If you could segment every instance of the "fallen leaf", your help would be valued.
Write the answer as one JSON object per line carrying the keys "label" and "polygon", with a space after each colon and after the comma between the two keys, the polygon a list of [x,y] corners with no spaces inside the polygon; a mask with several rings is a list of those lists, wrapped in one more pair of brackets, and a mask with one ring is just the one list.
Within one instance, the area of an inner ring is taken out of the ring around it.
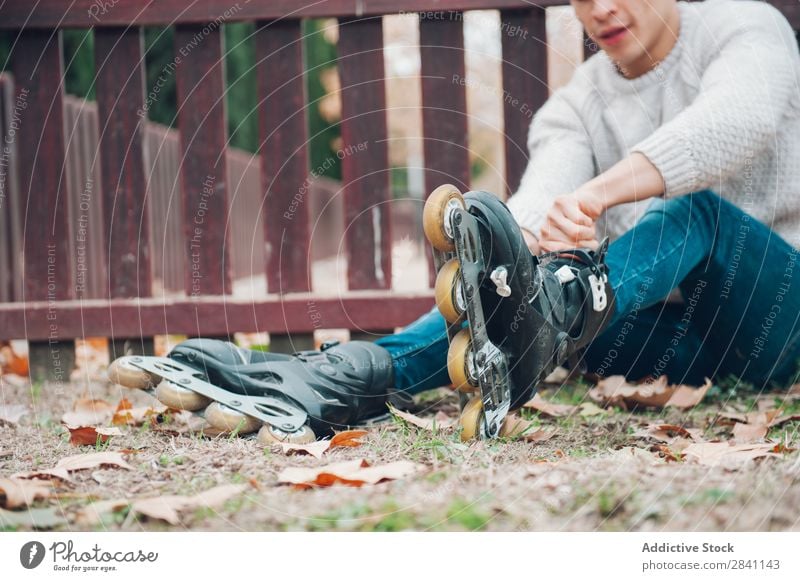
{"label": "fallen leaf", "polygon": [[733,437],[736,442],[742,444],[749,443],[763,439],[766,435],[768,430],[768,426],[763,424],[756,424],[736,423],[733,428]]}
{"label": "fallen leaf", "polygon": [[712,386],[710,379],[706,378],[704,385],[700,387],[695,387],[684,385],[679,385],[674,391],[672,395],[667,402],[666,406],[676,407],[680,409],[688,409],[694,407],[700,403],[705,396],[707,392]]}
{"label": "fallen leaf", "polygon": [[770,410],[760,411],[753,411],[745,413],[729,412],[724,412],[718,413],[719,417],[737,422],[741,422],[749,424],[762,425],[769,427],[773,425],[781,410],[775,409]]}
{"label": "fallen leaf", "polygon": [[52,485],[48,482],[24,480],[11,477],[13,478],[0,478],[0,507],[12,509],[22,506],[28,506],[38,499],[48,498],[52,492]]}
{"label": "fallen leaf", "polygon": [[4,422],[10,424],[17,424],[22,417],[28,413],[28,406],[17,404],[11,404],[9,405],[0,405],[0,422]]}
{"label": "fallen leaf", "polygon": [[732,469],[740,466],[753,459],[764,457],[775,457],[780,455],[773,451],[775,444],[771,443],[761,444],[743,444],[733,445],[726,442],[704,442],[702,443],[694,443],[683,451],[685,458],[706,466],[721,466]]}
{"label": "fallen leaf", "polygon": [[66,426],[70,433],[70,443],[75,446],[84,445],[95,445],[99,442],[104,443],[112,436],[121,436],[122,432],[118,428],[114,427],[82,426],[70,426]]}
{"label": "fallen leaf", "polygon": [[282,452],[287,455],[295,453],[307,453],[319,459],[323,457],[324,453],[329,449],[331,444],[330,440],[320,440],[305,444],[294,444],[281,442],[280,445]]}
{"label": "fallen leaf", "polygon": [[27,377],[29,374],[29,358],[25,355],[18,355],[10,344],[4,344],[0,350],[0,354],[2,354],[2,364],[1,369],[3,373],[12,373],[21,377]]}
{"label": "fallen leaf", "polygon": [[683,410],[697,405],[703,398],[712,385],[708,378],[703,386],[697,388],[685,385],[671,386],[667,384],[667,377],[663,375],[652,381],[638,384],[629,383],[624,376],[618,375],[601,379],[594,388],[589,391],[589,396],[596,401],[606,406],[611,405],[620,407],[627,410],[637,406],[652,407],[660,407],[673,406]]}
{"label": "fallen leaf", "polygon": [[243,484],[237,485],[221,485],[190,497],[170,495],[143,499],[132,501],[131,510],[148,517],[163,520],[174,525],[180,524],[179,512],[201,508],[217,508],[221,506],[228,500],[241,493],[249,485]]}
{"label": "fallen leaf", "polygon": [[704,441],[701,430],[692,428],[686,428],[677,425],[654,423],[647,426],[644,430],[637,431],[634,435],[642,437],[650,437],[661,441],[665,443],[670,444],[680,439],[685,439],[700,442]]}
{"label": "fallen leaf", "polygon": [[591,402],[585,402],[579,405],[580,409],[579,415],[584,417],[588,417],[598,415],[606,414],[607,412]]}
{"label": "fallen leaf", "polygon": [[413,414],[399,410],[389,404],[389,409],[392,414],[401,419],[407,423],[429,431],[452,429],[454,425],[453,421],[448,418],[437,415],[435,418],[421,418]]}
{"label": "fallen leaf", "polygon": [[69,474],[71,472],[97,468],[101,466],[111,466],[131,470],[133,469],[123,458],[121,453],[108,451],[94,453],[77,455],[64,458],[57,463],[56,466],[50,469],[14,474],[12,478],[36,479],[51,478],[55,477],[66,481],[70,481]]}
{"label": "fallen leaf", "polygon": [[284,469],[278,476],[278,483],[292,484],[299,488],[304,489],[316,486],[331,486],[337,483],[357,487],[367,484],[375,484],[384,480],[391,480],[403,478],[414,474],[422,470],[422,466],[409,461],[398,461],[382,465],[371,467],[366,460],[352,460],[315,468],[292,467]]}
{"label": "fallen leaf", "polygon": [[337,433],[332,439],[326,439],[304,444],[280,443],[282,450],[285,454],[298,453],[307,453],[321,460],[324,453],[330,449],[337,447],[356,447],[361,445],[360,438],[369,433],[365,430],[351,430]]}
{"label": "fallen leaf", "polygon": [[365,430],[349,430],[335,434],[330,441],[330,448],[341,447],[357,447],[361,445],[360,439],[369,433]]}
{"label": "fallen leaf", "polygon": [[73,426],[85,426],[107,424],[112,417],[115,409],[108,401],[97,399],[82,398],[76,401],[71,412],[66,412],[62,417],[62,423]]}
{"label": "fallen leaf", "polygon": [[668,402],[674,391],[667,386],[667,378],[663,375],[653,382],[638,384],[630,384],[623,375],[617,375],[601,379],[594,388],[589,391],[589,396],[596,401],[604,405],[615,405],[627,409],[638,405],[645,406],[662,407]]}
{"label": "fallen leaf", "polygon": [[778,417],[774,419],[769,423],[769,427],[773,427],[778,426],[786,422],[793,421],[800,421],[800,414],[795,414],[791,415],[787,415]]}
{"label": "fallen leaf", "polygon": [[578,409],[576,406],[554,403],[544,400],[538,393],[533,398],[522,406],[525,408],[534,409],[540,413],[552,417],[563,417],[573,414]]}
{"label": "fallen leaf", "polygon": [[550,429],[537,429],[532,422],[521,418],[515,414],[506,417],[501,428],[499,436],[507,438],[520,439],[530,442],[539,442],[548,440],[556,434],[556,430]]}

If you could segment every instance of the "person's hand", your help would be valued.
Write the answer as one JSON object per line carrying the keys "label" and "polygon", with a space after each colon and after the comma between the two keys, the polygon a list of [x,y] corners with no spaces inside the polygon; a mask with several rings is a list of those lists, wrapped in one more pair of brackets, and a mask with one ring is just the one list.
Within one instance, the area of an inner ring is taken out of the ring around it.
{"label": "person's hand", "polygon": [[550,252],[576,248],[588,248],[596,250],[599,244],[596,238],[595,223],[605,208],[602,197],[589,187],[583,187],[569,194],[561,195],[556,198],[546,217],[545,222],[542,227],[538,247],[541,252]]}

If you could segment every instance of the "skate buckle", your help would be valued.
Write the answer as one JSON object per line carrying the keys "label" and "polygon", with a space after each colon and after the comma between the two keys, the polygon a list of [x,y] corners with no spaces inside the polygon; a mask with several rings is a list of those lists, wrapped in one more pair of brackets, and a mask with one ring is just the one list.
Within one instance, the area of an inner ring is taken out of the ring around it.
{"label": "skate buckle", "polygon": [[576,278],[575,274],[570,266],[565,264],[558,269],[554,273],[561,283],[562,285],[566,284],[570,282]]}
{"label": "skate buckle", "polygon": [[607,274],[603,273],[602,280],[594,274],[590,274],[588,277],[592,293],[592,300],[593,310],[597,312],[603,311],[607,305],[607,297],[605,289],[605,284],[608,278]]}
{"label": "skate buckle", "polygon": [[497,294],[502,297],[509,297],[511,294],[511,289],[507,283],[508,272],[506,268],[501,266],[494,269],[490,275],[490,278],[495,285]]}

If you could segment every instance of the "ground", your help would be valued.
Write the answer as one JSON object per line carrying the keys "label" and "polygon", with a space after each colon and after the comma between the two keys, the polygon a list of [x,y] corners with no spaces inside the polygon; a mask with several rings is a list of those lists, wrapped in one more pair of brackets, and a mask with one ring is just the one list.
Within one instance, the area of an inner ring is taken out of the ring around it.
{"label": "ground", "polygon": [[[732,423],[720,413],[781,408],[781,414],[798,414],[800,401],[783,393],[736,397],[715,386],[700,405],[686,411],[670,408],[629,412],[612,408],[601,411],[591,405],[568,417],[552,418],[527,409],[524,413],[535,429],[554,430],[554,436],[536,443],[514,438],[463,444],[455,431],[428,431],[396,418],[369,428],[359,447],[330,449],[321,459],[264,446],[251,438],[175,433],[168,425],[121,427],[122,434],[94,446],[73,446],[61,419],[78,398],[87,396],[116,404],[125,396],[136,406],[149,405],[150,396],[103,383],[75,383],[61,390],[3,379],[0,405],[27,405],[30,412],[16,422],[0,421],[0,481],[18,473],[52,468],[62,458],[101,451],[121,453],[132,469],[105,467],[71,472],[72,483],[57,483],[54,496],[0,514],[0,530],[26,530],[35,525],[56,530],[316,530],[396,531],[400,530],[583,531],[717,530],[727,531],[800,530],[800,452],[792,450],[800,439],[799,422],[789,421],[769,429],[767,440],[781,443],[773,456],[725,466],[707,466],[657,448],[658,442],[641,434],[647,424],[662,423],[698,429],[693,433],[703,440],[730,440]],[[314,467],[354,459],[365,459],[373,466],[403,460],[419,464],[419,472],[400,479],[357,487],[339,485],[301,490],[276,482],[285,467]],[[182,505],[175,525],[137,512],[128,502],[153,496],[194,495],[219,485],[240,484],[242,489],[213,508]],[[419,416],[457,416],[457,397],[445,389],[426,394],[420,401]],[[589,386],[581,381],[544,390],[546,400],[570,404],[586,403]],[[128,499],[93,522],[84,518],[86,507],[99,500]]]}

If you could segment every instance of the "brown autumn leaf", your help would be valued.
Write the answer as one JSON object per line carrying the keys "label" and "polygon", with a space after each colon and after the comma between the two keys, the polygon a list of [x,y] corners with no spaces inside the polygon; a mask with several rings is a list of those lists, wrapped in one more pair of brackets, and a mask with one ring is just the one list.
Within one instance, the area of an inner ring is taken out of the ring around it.
{"label": "brown autumn leaf", "polygon": [[577,411],[577,407],[570,405],[553,403],[545,400],[537,393],[532,399],[523,405],[524,408],[534,409],[540,413],[552,417],[562,417],[571,415]]}
{"label": "brown autumn leaf", "polygon": [[315,486],[325,487],[338,483],[349,486],[361,487],[365,484],[375,484],[385,480],[401,479],[414,474],[422,470],[422,466],[409,461],[398,461],[376,466],[370,466],[368,462],[362,459],[330,464],[326,466],[314,468],[292,467],[284,469],[278,476],[278,483],[292,484],[301,489],[311,488]]}
{"label": "brown autumn leaf", "polygon": [[0,349],[0,370],[3,373],[10,373],[22,377],[27,377],[29,374],[29,360],[27,355],[18,355],[9,343],[5,343]]}
{"label": "brown autumn leaf", "polygon": [[368,434],[367,430],[350,430],[337,433],[332,439],[319,440],[308,444],[302,444],[280,443],[282,451],[286,454],[297,453],[307,453],[321,460],[324,453],[330,449],[337,447],[356,447],[361,445],[360,438]]}
{"label": "brown autumn leaf", "polygon": [[592,402],[582,402],[579,407],[580,408],[579,415],[583,417],[589,417],[599,415],[603,415],[608,413],[607,411],[602,409]]}
{"label": "brown autumn leaf", "polygon": [[15,474],[11,478],[34,479],[41,479],[58,478],[65,481],[70,481],[69,473],[82,470],[98,468],[102,466],[108,466],[122,468],[128,470],[134,469],[124,459],[121,453],[106,451],[72,456],[61,459],[53,468],[49,469]]}
{"label": "brown autumn leaf", "polygon": [[686,460],[708,466],[719,466],[730,469],[734,469],[740,467],[751,460],[764,457],[776,457],[780,455],[774,452],[775,443],[753,444],[733,444],[726,442],[703,442],[701,443],[694,443],[684,450],[684,456]]}
{"label": "brown autumn leaf", "polygon": [[28,406],[17,404],[4,405],[6,404],[0,406],[0,423],[17,424],[22,417],[28,413]]}
{"label": "brown autumn leaf", "polygon": [[239,484],[237,485],[224,485],[218,486],[193,496],[170,495],[137,499],[118,499],[98,501],[79,509],[75,516],[74,522],[83,526],[93,526],[102,522],[102,517],[106,514],[116,512],[130,505],[131,510],[146,517],[165,521],[173,525],[180,525],[180,512],[202,508],[219,508],[228,500],[242,492],[249,485]]}
{"label": "brown autumn leaf", "polygon": [[530,442],[539,442],[548,440],[556,434],[556,430],[536,428],[533,422],[520,418],[518,415],[515,414],[507,416],[501,428],[499,435],[506,438],[519,439]]}
{"label": "brown autumn leaf", "polygon": [[775,418],[770,422],[769,427],[773,427],[778,426],[786,422],[791,421],[800,421],[800,414],[794,414],[792,415],[786,415]]}
{"label": "brown autumn leaf", "polygon": [[704,441],[702,437],[702,431],[698,429],[685,427],[671,424],[653,423],[646,426],[645,430],[638,430],[634,435],[642,437],[650,437],[663,442],[669,444],[679,439],[685,439],[699,442]]}
{"label": "brown autumn leaf", "polygon": [[656,381],[639,384],[630,384],[623,375],[615,375],[599,380],[595,388],[589,390],[589,396],[596,401],[604,405],[614,405],[626,409],[637,406],[663,407],[668,402],[674,391],[673,389],[667,386],[667,377],[662,375]]}
{"label": "brown autumn leaf", "polygon": [[66,426],[70,433],[70,443],[75,446],[86,445],[95,445],[99,442],[104,443],[112,436],[119,436],[123,434],[118,428],[114,427],[84,426],[70,426]]}
{"label": "brown autumn leaf", "polygon": [[49,497],[52,492],[52,484],[49,482],[35,481],[13,478],[0,478],[0,508],[13,509],[23,506],[28,506],[38,499],[43,499]]}
{"label": "brown autumn leaf", "polygon": [[696,406],[703,398],[712,385],[708,378],[703,386],[697,388],[684,385],[668,385],[667,377],[663,375],[652,381],[636,384],[629,383],[624,376],[618,375],[601,379],[589,393],[590,397],[603,405],[611,405],[620,407],[626,410],[638,406],[662,408],[668,406],[673,406],[683,410]]}
{"label": "brown autumn leaf", "polygon": [[62,423],[73,426],[86,426],[107,424],[114,414],[114,406],[105,400],[87,398],[83,398],[76,401],[73,406],[73,410],[65,413],[62,417]]}
{"label": "brown autumn leaf", "polygon": [[672,395],[667,402],[666,406],[676,407],[683,410],[697,406],[705,396],[707,392],[712,386],[710,379],[706,378],[704,385],[700,387],[696,387],[684,385],[680,385],[676,387]]}
{"label": "brown autumn leaf", "polygon": [[389,409],[392,415],[401,419],[407,423],[412,425],[429,431],[444,430],[448,430],[453,428],[455,424],[452,420],[443,414],[438,414],[433,418],[421,418],[413,414],[399,410],[389,404]]}
{"label": "brown autumn leaf", "polygon": [[218,486],[190,497],[173,495],[169,496],[162,496],[136,500],[131,503],[131,509],[137,513],[148,517],[163,520],[173,525],[181,524],[179,512],[201,508],[208,508],[213,509],[221,507],[225,502],[239,494],[247,488],[246,484],[230,485]]}
{"label": "brown autumn leaf", "polygon": [[728,412],[722,412],[717,415],[722,418],[735,422],[739,422],[756,425],[763,425],[768,427],[772,426],[774,421],[778,418],[781,410],[777,409],[770,409],[772,410],[758,411],[751,411],[746,413]]}
{"label": "brown autumn leaf", "polygon": [[758,424],[736,423],[733,428],[733,437],[734,441],[740,444],[750,443],[763,439],[766,435],[769,428],[764,424]]}

